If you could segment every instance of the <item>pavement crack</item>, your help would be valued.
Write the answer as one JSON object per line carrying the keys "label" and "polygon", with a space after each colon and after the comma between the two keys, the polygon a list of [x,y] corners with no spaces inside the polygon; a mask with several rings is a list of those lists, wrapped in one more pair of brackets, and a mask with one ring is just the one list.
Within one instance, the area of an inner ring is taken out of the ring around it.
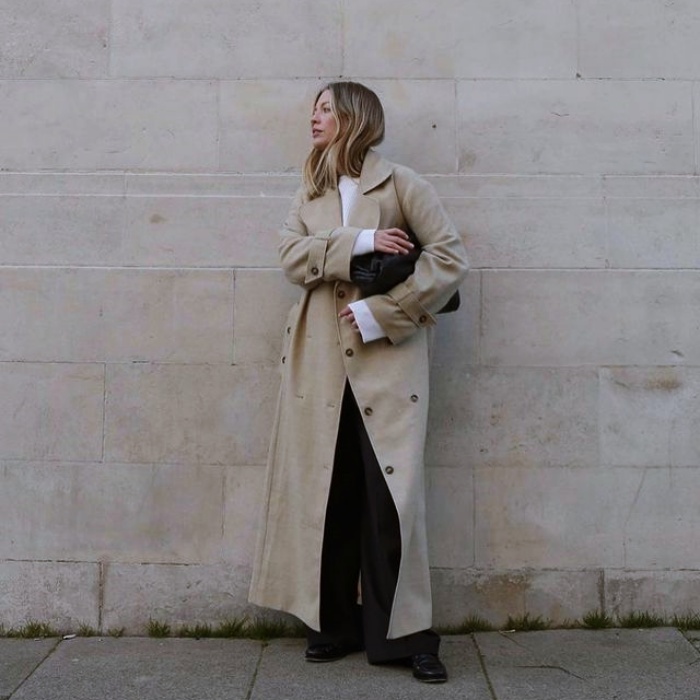
{"label": "pavement crack", "polygon": [[532,653],[528,647],[524,645],[517,641],[514,637],[503,631],[498,631],[499,635],[504,638],[511,642],[517,646],[523,649],[532,655]]}
{"label": "pavement crack", "polygon": [[498,700],[492,683],[488,674],[484,658],[474,634],[470,634],[473,643],[481,669],[483,675],[485,679],[492,700]]}
{"label": "pavement crack", "polygon": [[61,641],[58,637],[54,645],[46,654],[42,659],[41,658],[30,672],[12,691],[9,696],[3,697],[2,700],[10,700],[17,692],[21,688],[31,679],[36,672],[53,654],[59,647],[61,643]]}
{"label": "pavement crack", "polygon": [[260,667],[261,665],[264,650],[267,645],[268,644],[264,642],[260,644],[260,648],[254,672],[253,673],[245,696],[245,700],[249,700],[252,696]]}
{"label": "pavement crack", "polygon": [[[581,680],[587,682],[587,678],[579,676],[560,665],[556,664],[552,664],[540,663],[542,664],[520,665],[517,668],[525,668],[554,669],[559,670],[571,676]],[[532,656],[534,656],[533,652],[525,645],[520,643],[512,636],[501,631],[499,634],[506,639],[525,651]]]}
{"label": "pavement crack", "polygon": [[585,682],[587,679],[576,674],[561,666],[552,664],[536,664],[534,665],[518,665],[517,668],[528,669],[543,669],[558,670],[563,672],[566,674],[576,678]]}

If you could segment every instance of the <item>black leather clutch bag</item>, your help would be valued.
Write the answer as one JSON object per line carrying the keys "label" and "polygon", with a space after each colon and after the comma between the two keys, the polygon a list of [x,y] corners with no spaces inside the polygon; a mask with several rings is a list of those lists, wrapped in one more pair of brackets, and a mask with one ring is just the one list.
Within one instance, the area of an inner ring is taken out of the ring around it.
{"label": "black leather clutch bag", "polygon": [[[362,291],[364,296],[369,296],[386,293],[413,273],[416,262],[423,249],[413,231],[407,230],[410,242],[415,246],[408,254],[393,254],[374,252],[352,258],[350,270],[351,279]],[[458,289],[448,301],[437,313],[442,314],[456,311],[461,303]]]}

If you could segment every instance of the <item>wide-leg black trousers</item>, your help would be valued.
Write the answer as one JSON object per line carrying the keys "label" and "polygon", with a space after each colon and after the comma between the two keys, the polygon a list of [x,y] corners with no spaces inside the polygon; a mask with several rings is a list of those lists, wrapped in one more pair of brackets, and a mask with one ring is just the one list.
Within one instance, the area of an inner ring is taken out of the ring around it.
{"label": "wide-leg black trousers", "polygon": [[[363,423],[362,417],[349,384],[347,382],[344,394],[325,524],[322,560],[320,603],[321,632],[307,629],[308,645],[332,642],[365,649],[370,663],[381,663],[405,658],[420,653],[438,653],[440,637],[430,629],[392,640],[386,638],[401,558],[401,536],[396,509]],[[358,578],[360,583],[362,604],[358,606]]]}

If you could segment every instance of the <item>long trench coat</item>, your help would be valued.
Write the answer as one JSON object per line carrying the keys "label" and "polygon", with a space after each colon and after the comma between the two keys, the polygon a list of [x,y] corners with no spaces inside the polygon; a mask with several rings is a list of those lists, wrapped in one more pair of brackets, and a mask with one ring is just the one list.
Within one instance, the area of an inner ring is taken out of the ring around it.
{"label": "long trench coat", "polygon": [[[336,189],[309,201],[300,189],[281,233],[280,256],[287,279],[303,288],[300,301],[292,307],[284,332],[281,390],[269,454],[263,514],[260,527],[249,598],[255,604],[292,613],[313,629],[320,630],[320,579],[324,525],[344,386],[348,380],[363,415],[363,420],[398,513],[401,539],[401,560],[387,638],[392,639],[431,627],[432,610],[426,535],[423,459],[429,396],[429,330],[436,322],[434,314],[456,290],[467,271],[466,253],[432,186],[408,168],[390,163],[369,150],[363,164],[358,195],[346,225],[342,226],[340,197]],[[388,293],[366,298],[368,306],[388,337],[367,343],[337,314],[349,303],[362,297],[350,278],[350,262],[354,241],[361,229],[412,228],[424,248],[411,276]]]}

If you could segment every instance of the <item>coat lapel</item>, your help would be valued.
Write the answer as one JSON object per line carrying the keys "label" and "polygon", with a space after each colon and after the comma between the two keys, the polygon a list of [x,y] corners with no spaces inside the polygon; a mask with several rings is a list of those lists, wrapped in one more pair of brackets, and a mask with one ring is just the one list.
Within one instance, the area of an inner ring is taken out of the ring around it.
{"label": "coat lapel", "polygon": [[334,229],[342,225],[342,212],[339,191],[336,189],[326,191],[322,196],[306,202],[302,207],[302,217],[310,231],[322,231],[330,229]]}

